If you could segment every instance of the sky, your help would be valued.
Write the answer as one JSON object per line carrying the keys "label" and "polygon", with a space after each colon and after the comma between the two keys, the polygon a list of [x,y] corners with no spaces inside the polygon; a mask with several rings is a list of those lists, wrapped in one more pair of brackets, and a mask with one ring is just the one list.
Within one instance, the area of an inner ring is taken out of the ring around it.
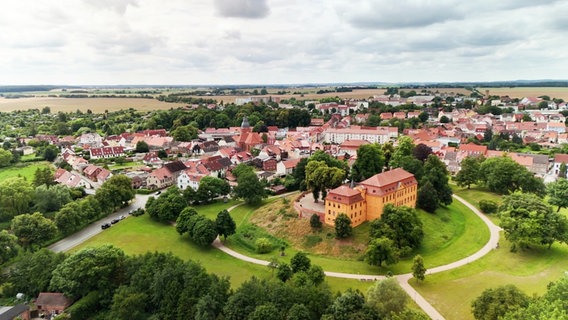
{"label": "sky", "polygon": [[26,0],[3,0],[0,8],[0,85],[33,84],[74,85],[131,85],[276,84],[375,82],[427,82],[494,81],[524,79],[568,79],[568,7],[568,1],[538,0],[285,0],[60,0],[47,1]]}

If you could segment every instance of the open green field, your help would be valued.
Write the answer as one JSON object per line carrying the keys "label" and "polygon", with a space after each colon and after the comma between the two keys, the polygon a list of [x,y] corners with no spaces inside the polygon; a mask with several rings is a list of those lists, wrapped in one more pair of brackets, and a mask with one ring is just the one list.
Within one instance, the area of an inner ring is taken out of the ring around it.
{"label": "open green field", "polygon": [[[473,185],[470,189],[464,188],[459,187],[454,184],[450,184],[454,193],[470,203],[478,209],[480,210],[479,205],[479,201],[484,200],[489,200],[501,204],[502,196],[488,191],[485,187]],[[494,223],[498,225],[499,221],[497,214],[490,214],[486,216]]]}
{"label": "open green field", "polygon": [[38,168],[42,168],[50,166],[50,163],[46,161],[40,161],[42,162],[20,163],[4,168],[0,169],[0,181],[8,178],[17,177],[24,177],[28,181],[32,181],[34,177],[35,172]]}
{"label": "open green field", "polygon": [[515,253],[509,252],[510,244],[501,236],[501,248],[494,250],[484,257],[465,266],[446,272],[426,276],[426,280],[421,284],[411,280],[413,287],[431,303],[446,319],[473,319],[470,310],[472,301],[486,289],[508,284],[514,284],[530,296],[544,293],[548,283],[559,279],[568,269],[568,245],[554,244],[550,250],[541,248]]}
{"label": "open green field", "polygon": [[[483,222],[472,212],[459,202],[455,201],[450,206],[438,210],[436,214],[429,214],[419,209],[419,215],[424,224],[424,231],[426,235],[422,247],[416,252],[423,256],[427,268],[443,265],[463,258],[479,250],[489,240],[489,231]],[[385,274],[389,271],[395,274],[401,274],[410,272],[412,258],[401,260],[398,264],[379,268],[368,264],[360,259],[342,259],[311,253],[307,251],[308,255],[314,264],[320,265],[327,271],[361,274]],[[285,251],[287,256],[281,257],[278,249],[266,254],[259,254],[237,241],[231,236],[226,240],[226,245],[234,250],[259,259],[268,260],[275,258],[287,262],[298,250],[289,246]],[[248,218],[256,208],[242,205],[231,212],[234,217],[238,227],[245,225]],[[327,237],[327,232],[323,231],[320,236],[325,241],[334,241],[341,246],[341,241]],[[363,228],[355,231],[363,230],[361,236],[368,232],[368,223],[357,228]],[[364,252],[360,252],[359,257],[363,256]]]}

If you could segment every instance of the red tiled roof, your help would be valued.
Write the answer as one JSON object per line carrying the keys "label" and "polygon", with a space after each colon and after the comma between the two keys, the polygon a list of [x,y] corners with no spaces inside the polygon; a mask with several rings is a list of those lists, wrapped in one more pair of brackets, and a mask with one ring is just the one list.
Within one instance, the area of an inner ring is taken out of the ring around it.
{"label": "red tiled roof", "polygon": [[381,187],[407,179],[414,178],[414,175],[408,172],[401,168],[398,168],[378,174],[377,174],[361,182],[360,184],[363,185],[378,187]]}
{"label": "red tiled roof", "polygon": [[568,164],[568,154],[556,154],[554,158],[554,162],[559,163],[564,163]]}
{"label": "red tiled roof", "polygon": [[364,200],[360,192],[356,190],[352,189],[345,185],[339,187],[329,191],[325,201],[330,201],[337,202],[345,204],[350,204],[362,201]]}

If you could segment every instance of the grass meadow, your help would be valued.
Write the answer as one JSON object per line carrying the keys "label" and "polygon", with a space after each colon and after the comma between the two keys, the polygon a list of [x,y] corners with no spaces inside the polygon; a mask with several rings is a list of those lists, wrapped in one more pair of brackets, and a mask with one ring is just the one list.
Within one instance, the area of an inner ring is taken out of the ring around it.
{"label": "grass meadow", "polygon": [[34,177],[35,172],[38,168],[42,168],[50,166],[50,163],[46,161],[36,162],[20,163],[4,168],[0,169],[0,181],[8,178],[17,177],[23,177],[28,181],[32,181]]}

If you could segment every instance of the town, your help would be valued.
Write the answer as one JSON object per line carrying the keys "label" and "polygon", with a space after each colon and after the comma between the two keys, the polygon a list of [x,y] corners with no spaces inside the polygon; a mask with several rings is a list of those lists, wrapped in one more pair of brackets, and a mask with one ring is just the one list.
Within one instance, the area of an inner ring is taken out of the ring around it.
{"label": "town", "polygon": [[[424,212],[442,215],[440,210],[453,212],[452,194],[458,191],[488,216],[500,210],[501,226],[512,251],[525,250],[531,246],[565,243],[566,216],[549,211],[545,237],[537,234],[521,239],[514,229],[518,221],[504,205],[512,200],[534,206],[547,193],[549,205],[565,208],[568,153],[567,106],[563,99],[548,96],[512,98],[471,89],[471,94],[435,93],[435,89],[386,88],[383,94],[363,99],[331,97],[301,100],[268,94],[236,99],[234,103],[197,103],[167,110],[142,112],[131,108],[112,112],[52,112],[50,107],[2,113],[4,144],[0,154],[4,168],[42,164],[33,171],[33,190],[22,176],[0,181],[0,193],[10,197],[2,202],[5,240],[4,264],[17,255],[19,247],[31,253],[50,243],[52,251],[69,236],[86,228],[112,235],[134,219],[147,212],[151,219],[168,224],[175,222],[178,234],[187,235],[196,246],[216,247],[237,258],[242,250],[277,270],[277,279],[295,281],[299,260],[315,285],[325,277],[323,268],[310,262],[303,250],[315,261],[320,261],[309,246],[292,244],[290,239],[262,229],[277,224],[299,228],[303,225],[311,226],[307,234],[298,236],[320,243],[330,242],[332,247],[324,254],[333,259],[354,259],[345,270],[358,270],[360,282],[395,275],[408,294],[419,294],[407,284],[405,268],[412,266],[413,281],[424,281],[426,273],[422,251],[429,265],[443,267],[452,260],[431,260],[421,248],[430,236]],[[45,291],[45,285],[28,290],[36,295],[34,315],[65,315],[68,308],[81,315],[86,291],[56,283],[65,279],[58,269],[47,269],[54,274],[50,288],[61,288],[64,293]],[[216,218],[199,214],[209,206],[242,205],[256,212],[246,224],[234,222],[234,211],[220,211]],[[486,254],[499,247],[499,228],[490,222],[487,226],[495,229],[482,251]],[[475,199],[468,193],[472,184],[495,194],[486,199]],[[22,279],[11,274],[5,292],[20,293]],[[331,253],[347,239],[357,254]],[[266,257],[277,250],[285,260],[287,251],[297,252],[289,263]],[[404,219],[402,231],[384,229],[391,219]],[[9,310],[19,315],[29,315],[30,308],[21,304]],[[409,319],[423,317],[418,311],[407,309]],[[102,247],[97,255],[119,249]],[[328,241],[317,235],[327,229]],[[356,260],[364,260],[368,266],[363,268]],[[102,293],[97,284],[89,290]],[[109,310],[115,318],[119,309]],[[363,236],[363,242],[351,240]]]}

